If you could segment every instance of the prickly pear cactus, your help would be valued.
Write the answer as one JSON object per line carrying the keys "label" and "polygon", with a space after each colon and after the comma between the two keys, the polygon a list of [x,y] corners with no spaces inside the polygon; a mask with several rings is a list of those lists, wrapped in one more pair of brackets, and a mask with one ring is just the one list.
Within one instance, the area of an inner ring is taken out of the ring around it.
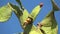
{"label": "prickly pear cactus", "polygon": [[37,27],[34,25],[33,24],[34,21],[41,10],[43,6],[43,3],[40,3],[40,5],[37,5],[32,11],[30,15],[27,10],[23,7],[20,0],[16,0],[16,2],[21,6],[19,7],[10,3],[7,4],[7,5],[0,8],[0,22],[2,22],[7,21],[10,17],[13,10],[19,20],[24,31],[20,33],[16,33],[19,34],[58,34],[58,25],[55,19],[54,12],[60,10],[55,3],[54,0],[51,0],[53,9],[52,8],[51,12],[49,12],[46,16],[41,22],[37,24]]}

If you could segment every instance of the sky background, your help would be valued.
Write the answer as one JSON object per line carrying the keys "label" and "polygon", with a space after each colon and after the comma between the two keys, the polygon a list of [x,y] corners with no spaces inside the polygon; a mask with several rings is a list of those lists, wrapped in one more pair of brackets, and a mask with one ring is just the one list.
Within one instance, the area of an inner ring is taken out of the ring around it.
{"label": "sky background", "polygon": [[[30,14],[31,12],[35,6],[39,5],[42,1],[43,2],[43,6],[40,13],[39,14],[33,24],[35,25],[39,22],[43,20],[42,19],[52,10],[52,7],[51,0],[21,0],[22,3],[26,10],[27,9],[29,12]],[[14,13],[13,11],[12,14],[11,18],[7,21],[3,23],[0,23],[0,34],[11,34],[16,33],[24,31],[23,30],[21,27],[19,22],[15,14]],[[4,6],[5,5],[9,2],[12,2],[10,3],[14,4],[18,5],[15,0],[0,0],[0,7]],[[60,22],[59,24],[60,20],[60,11],[56,11],[58,12],[55,12],[56,22],[57,20],[58,26],[59,27],[58,34],[59,34],[60,30]],[[60,0],[56,1],[58,0],[55,0],[55,1],[59,8],[60,8]]]}

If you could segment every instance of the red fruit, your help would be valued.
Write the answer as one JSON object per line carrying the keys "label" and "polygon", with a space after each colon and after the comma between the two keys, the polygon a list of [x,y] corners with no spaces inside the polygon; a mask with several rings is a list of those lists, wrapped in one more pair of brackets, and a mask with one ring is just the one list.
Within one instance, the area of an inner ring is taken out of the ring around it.
{"label": "red fruit", "polygon": [[40,3],[40,7],[44,6],[43,5],[43,3]]}

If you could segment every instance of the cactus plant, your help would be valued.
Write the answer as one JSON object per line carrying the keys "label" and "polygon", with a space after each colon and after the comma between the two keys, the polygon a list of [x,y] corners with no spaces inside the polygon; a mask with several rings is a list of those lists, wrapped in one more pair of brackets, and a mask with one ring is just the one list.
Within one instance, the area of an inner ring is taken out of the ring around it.
{"label": "cactus plant", "polygon": [[19,20],[20,24],[21,22],[21,27],[22,27],[24,31],[20,33],[17,34],[58,34],[58,27],[57,23],[55,19],[54,12],[60,10],[55,3],[54,0],[51,0],[53,9],[52,8],[51,12],[49,12],[45,18],[39,23],[38,22],[37,27],[34,25],[33,24],[34,21],[41,10],[43,5],[43,3],[40,3],[40,5],[37,5],[32,11],[30,15],[27,10],[23,7],[21,1],[20,0],[16,0],[16,2],[21,6],[19,7],[10,3],[7,4],[7,5],[0,8],[0,22],[4,22],[8,20],[10,17],[13,10]]}

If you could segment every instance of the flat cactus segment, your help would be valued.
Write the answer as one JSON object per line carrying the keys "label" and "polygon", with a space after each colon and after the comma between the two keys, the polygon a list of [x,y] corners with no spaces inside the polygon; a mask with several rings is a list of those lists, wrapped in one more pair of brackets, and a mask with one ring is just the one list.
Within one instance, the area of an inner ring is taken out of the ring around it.
{"label": "flat cactus segment", "polygon": [[33,21],[34,21],[36,17],[39,13],[41,10],[41,8],[39,4],[38,6],[37,6],[32,10],[31,15],[33,17]]}
{"label": "flat cactus segment", "polygon": [[51,11],[41,22],[42,24],[46,24],[43,26],[51,26],[52,24],[53,19],[55,23],[56,21],[55,20],[54,11]]}
{"label": "flat cactus segment", "polygon": [[4,5],[6,6],[0,7],[0,22],[4,22],[8,20],[11,16],[12,11],[8,5]]}
{"label": "flat cactus segment", "polygon": [[58,26],[56,20],[55,21],[54,11],[52,11],[48,14],[47,15],[41,22],[42,26],[43,25],[41,29],[43,29],[44,30],[46,34],[57,33],[55,34],[59,33],[57,32],[58,30]]}

